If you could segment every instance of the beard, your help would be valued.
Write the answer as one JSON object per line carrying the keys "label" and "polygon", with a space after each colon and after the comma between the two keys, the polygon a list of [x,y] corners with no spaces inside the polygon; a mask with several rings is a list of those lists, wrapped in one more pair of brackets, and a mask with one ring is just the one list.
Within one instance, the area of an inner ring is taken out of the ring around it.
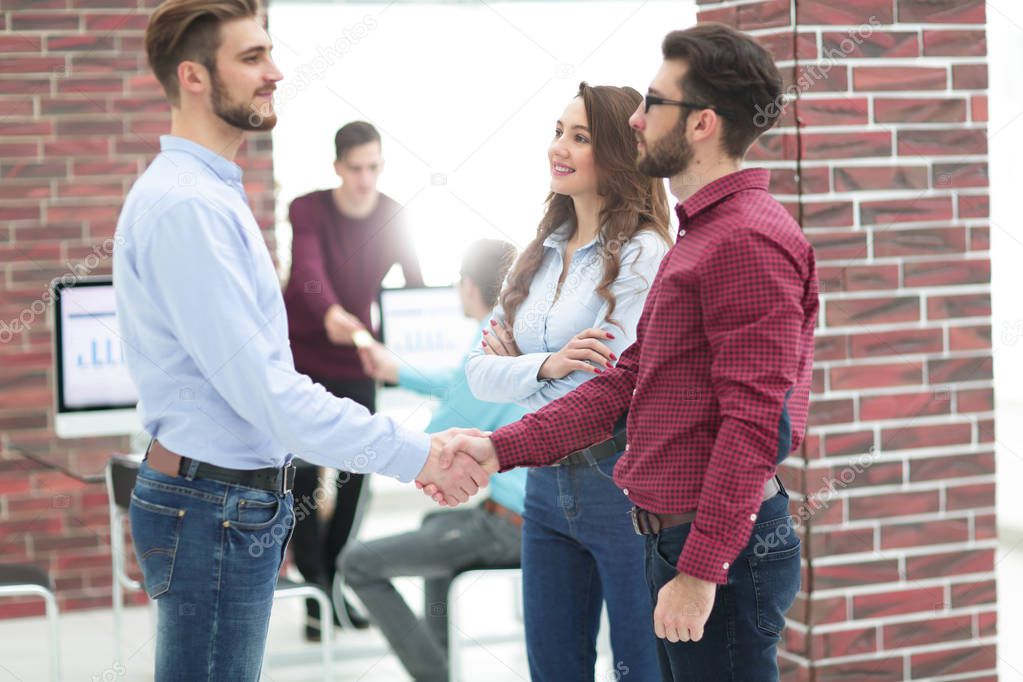
{"label": "beard", "polygon": [[646,146],[646,153],[637,160],[637,167],[640,172],[649,177],[665,178],[674,176],[685,171],[691,162],[694,155],[692,147],[685,138],[686,117],[654,144]]}
{"label": "beard", "polygon": [[211,82],[211,97],[214,113],[227,124],[244,131],[267,131],[275,127],[277,120],[276,114],[270,108],[270,113],[266,115],[260,113],[255,107],[230,101],[227,91],[217,75],[215,67],[210,70]]}

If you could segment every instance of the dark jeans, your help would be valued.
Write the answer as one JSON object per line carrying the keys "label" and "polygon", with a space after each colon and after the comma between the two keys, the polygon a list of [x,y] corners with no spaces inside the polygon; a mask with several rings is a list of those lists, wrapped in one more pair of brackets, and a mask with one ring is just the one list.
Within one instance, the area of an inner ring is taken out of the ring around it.
{"label": "dark jeans", "polygon": [[142,572],[145,589],[158,606],[155,678],[156,682],[201,681],[255,682],[259,679],[274,591],[289,535],[294,525],[291,496],[208,480],[166,476],[142,463],[128,510],[135,553]]}
{"label": "dark jeans", "polygon": [[[319,584],[330,594],[336,569],[336,560],[347,543],[355,522],[359,499],[364,483],[364,475],[341,471],[335,476],[336,498],[333,514],[325,528],[319,516],[318,501],[323,499],[323,492],[318,492],[320,467],[299,461],[293,488],[296,516],[296,524],[291,546],[296,567],[307,582]],[[371,411],[375,411],[375,384],[372,380],[332,381],[313,377],[313,381],[321,384],[333,395],[354,400]],[[318,602],[307,599],[307,613],[314,618],[319,618]]]}
{"label": "dark jeans", "polygon": [[[779,678],[776,649],[785,621],[785,614],[792,604],[800,585],[800,542],[789,515],[787,494],[783,493],[762,504],[748,544],[728,571],[728,583],[718,587],[713,608],[700,641],[674,643],[658,639],[658,653],[662,677],[665,682],[776,682]],[[646,538],[647,579],[654,602],[661,587],[677,575],[676,563],[692,524],[683,524]]]}
{"label": "dark jeans", "polygon": [[596,641],[602,604],[607,604],[614,670],[607,678],[647,682],[658,677],[655,639],[652,627],[652,607],[643,577],[643,539],[634,533],[628,513],[632,503],[612,481],[612,471],[620,454],[593,464],[531,469],[528,474],[523,529],[523,591],[527,652],[532,682],[593,682],[595,677]]}

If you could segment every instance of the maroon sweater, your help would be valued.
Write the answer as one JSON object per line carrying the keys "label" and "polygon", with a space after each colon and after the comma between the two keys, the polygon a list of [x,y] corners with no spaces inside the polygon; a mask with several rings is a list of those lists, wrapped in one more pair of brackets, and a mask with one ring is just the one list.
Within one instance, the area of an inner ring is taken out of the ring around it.
{"label": "maroon sweater", "polygon": [[358,219],[343,215],[334,204],[331,190],[320,190],[297,198],[291,203],[289,212],[293,235],[291,276],[284,293],[291,345],[297,370],[319,380],[354,380],[366,378],[354,347],[334,345],[328,340],[323,322],[326,311],[332,304],[339,304],[348,312],[358,317],[367,328],[371,328],[370,308],[378,293],[383,279],[394,264],[401,264],[408,287],[423,286],[420,267],[405,229],[403,206],[381,193],[376,209],[368,216]]}

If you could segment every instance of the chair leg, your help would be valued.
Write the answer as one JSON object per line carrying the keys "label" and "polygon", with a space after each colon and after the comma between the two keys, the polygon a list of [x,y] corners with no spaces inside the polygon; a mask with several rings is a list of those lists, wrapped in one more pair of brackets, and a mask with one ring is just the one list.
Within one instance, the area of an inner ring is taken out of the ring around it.
{"label": "chair leg", "polygon": [[330,682],[332,663],[332,649],[334,642],[334,630],[333,619],[331,613],[331,605],[326,593],[318,589],[315,598],[319,605],[321,617],[321,660],[324,682]]}
{"label": "chair leg", "polygon": [[448,597],[446,607],[447,612],[448,640],[447,655],[448,653],[449,682],[461,682],[462,678],[461,671],[461,630],[458,617],[458,607],[456,601],[451,598],[455,592],[454,588],[458,581],[456,577],[449,586]]}
{"label": "chair leg", "polygon": [[50,677],[53,682],[61,682],[62,678],[61,661],[61,652],[59,628],[59,612],[55,596],[52,593],[48,592],[43,595],[46,605],[46,615],[50,631],[51,646],[50,647]]}

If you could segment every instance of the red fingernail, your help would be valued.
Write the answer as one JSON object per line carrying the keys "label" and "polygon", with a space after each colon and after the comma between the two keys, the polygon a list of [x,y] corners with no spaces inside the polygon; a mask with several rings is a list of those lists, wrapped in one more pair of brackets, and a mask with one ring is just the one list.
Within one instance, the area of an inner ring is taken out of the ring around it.
{"label": "red fingernail", "polygon": [[610,333],[607,333],[606,335],[608,339],[615,339],[615,336]]}
{"label": "red fingernail", "polygon": [[486,341],[482,341],[481,343],[482,347],[486,347],[487,346]]}
{"label": "red fingernail", "polygon": [[611,360],[617,360],[617,358],[615,354],[611,353],[610,356]]}
{"label": "red fingernail", "polygon": [[599,374],[603,372],[604,371],[596,368],[594,368],[594,372]]}
{"label": "red fingernail", "polygon": [[490,322],[491,326],[496,326],[497,324],[497,322],[495,320],[491,319]]}
{"label": "red fingernail", "polygon": [[482,332],[484,336],[488,335],[489,331],[490,330],[483,330]]}

